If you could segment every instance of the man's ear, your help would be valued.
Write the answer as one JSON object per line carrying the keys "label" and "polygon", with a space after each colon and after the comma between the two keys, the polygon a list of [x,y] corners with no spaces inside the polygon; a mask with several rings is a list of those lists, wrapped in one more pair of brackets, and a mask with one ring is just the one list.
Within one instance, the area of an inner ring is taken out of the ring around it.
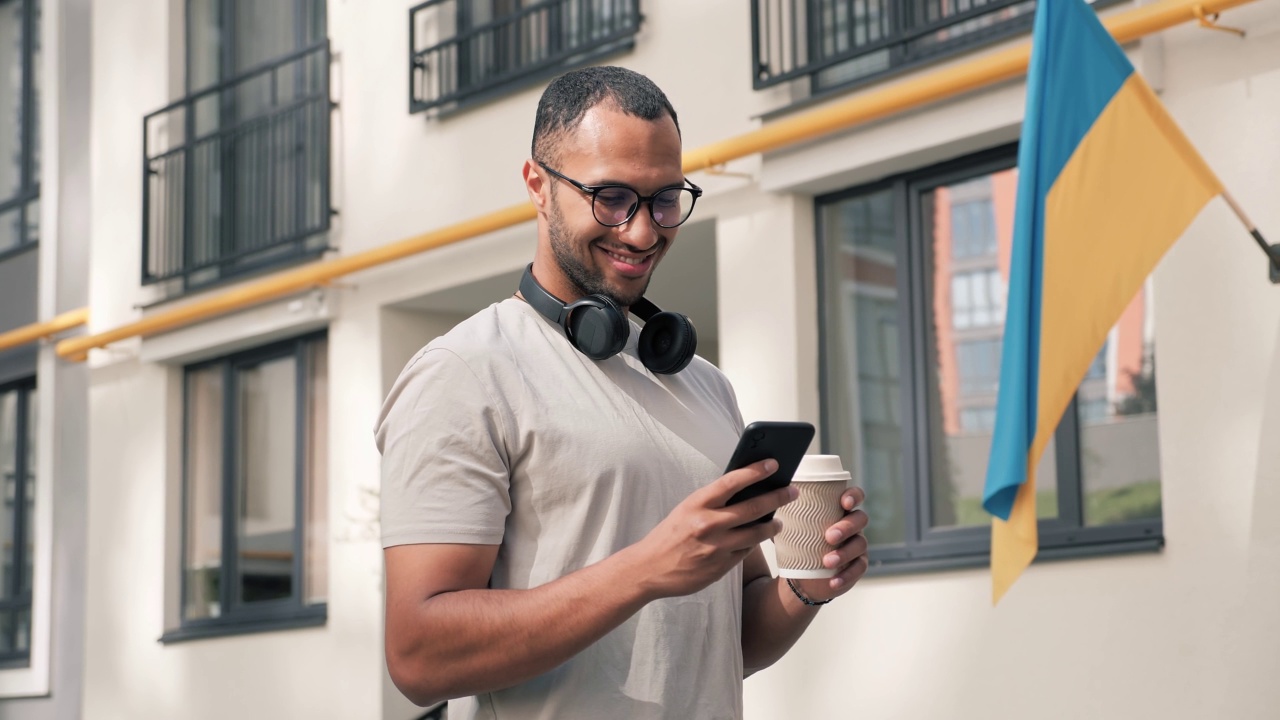
{"label": "man's ear", "polygon": [[522,174],[530,200],[540,214],[544,211],[548,200],[547,194],[550,190],[550,186],[543,174],[541,168],[531,159],[526,159],[522,169]]}

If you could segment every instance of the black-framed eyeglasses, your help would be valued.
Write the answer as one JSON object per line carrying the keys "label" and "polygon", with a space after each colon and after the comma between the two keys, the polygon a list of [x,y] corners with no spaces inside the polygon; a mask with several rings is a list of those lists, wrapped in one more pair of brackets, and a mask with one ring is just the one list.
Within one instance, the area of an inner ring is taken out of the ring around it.
{"label": "black-framed eyeglasses", "polygon": [[663,188],[649,196],[641,196],[634,188],[619,184],[587,185],[570,178],[538,161],[539,165],[550,174],[569,183],[591,198],[594,217],[602,226],[617,227],[625,224],[633,217],[641,203],[647,203],[652,220],[662,228],[675,228],[688,219],[697,200],[703,193],[702,189],[685,179],[688,186],[681,185]]}

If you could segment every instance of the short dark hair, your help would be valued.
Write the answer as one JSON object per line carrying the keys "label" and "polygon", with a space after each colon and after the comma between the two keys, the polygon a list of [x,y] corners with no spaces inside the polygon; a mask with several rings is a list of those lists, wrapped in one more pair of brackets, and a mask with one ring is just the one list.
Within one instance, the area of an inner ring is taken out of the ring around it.
{"label": "short dark hair", "polygon": [[545,89],[538,104],[535,121],[531,151],[534,159],[550,163],[558,162],[558,146],[563,137],[578,126],[587,111],[604,101],[611,99],[623,113],[651,121],[659,119],[664,113],[670,116],[679,134],[679,127],[676,112],[664,93],[646,76],[625,68],[613,66],[593,66],[572,71],[556,78]]}

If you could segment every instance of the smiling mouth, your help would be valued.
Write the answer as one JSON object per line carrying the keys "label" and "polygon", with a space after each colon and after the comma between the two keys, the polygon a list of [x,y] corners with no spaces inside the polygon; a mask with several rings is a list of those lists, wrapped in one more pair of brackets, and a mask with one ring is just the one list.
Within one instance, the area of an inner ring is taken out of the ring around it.
{"label": "smiling mouth", "polygon": [[638,266],[643,264],[652,258],[656,253],[656,249],[655,251],[639,257],[632,257],[621,255],[604,248],[600,249],[611,258],[619,262],[634,266]]}

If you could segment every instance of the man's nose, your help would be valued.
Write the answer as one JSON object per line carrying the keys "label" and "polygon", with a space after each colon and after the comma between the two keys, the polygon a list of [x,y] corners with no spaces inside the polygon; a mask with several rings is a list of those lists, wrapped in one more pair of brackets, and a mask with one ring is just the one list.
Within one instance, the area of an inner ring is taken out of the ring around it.
{"label": "man's nose", "polygon": [[630,219],[618,228],[618,239],[625,244],[634,252],[644,252],[651,249],[662,239],[650,214],[647,204],[642,203]]}

